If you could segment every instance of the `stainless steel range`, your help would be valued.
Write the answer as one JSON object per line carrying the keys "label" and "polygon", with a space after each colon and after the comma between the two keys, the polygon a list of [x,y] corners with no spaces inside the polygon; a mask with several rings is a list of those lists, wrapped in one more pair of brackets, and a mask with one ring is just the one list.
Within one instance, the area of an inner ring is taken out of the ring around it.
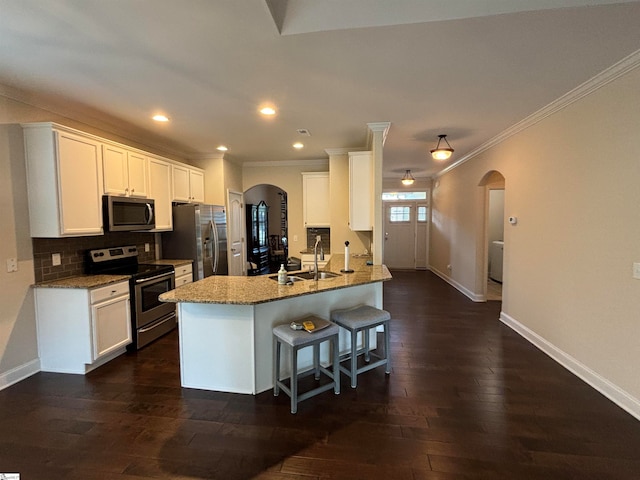
{"label": "stainless steel range", "polygon": [[137,350],[170,331],[176,327],[176,321],[175,304],[162,302],[158,300],[159,295],[175,288],[175,272],[173,266],[138,263],[138,252],[136,246],[124,246],[107,248],[87,251],[86,270],[88,274],[114,274],[131,275],[130,284],[130,297],[132,328],[134,334],[133,342],[128,348]]}

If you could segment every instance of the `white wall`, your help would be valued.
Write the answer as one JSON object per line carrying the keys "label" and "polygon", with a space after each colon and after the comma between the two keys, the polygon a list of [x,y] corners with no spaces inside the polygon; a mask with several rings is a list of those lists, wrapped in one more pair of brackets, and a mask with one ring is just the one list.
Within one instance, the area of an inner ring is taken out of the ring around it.
{"label": "white wall", "polygon": [[[518,216],[518,225],[505,227],[505,246],[502,318],[588,380],[640,419],[640,347],[640,280],[632,279],[632,263],[640,261],[640,187],[640,69],[636,68],[506,140],[440,177],[435,182],[432,199],[433,217],[430,259],[432,268],[471,294],[481,294],[480,251],[484,245],[484,187],[477,186],[487,171],[498,170],[505,178],[505,215]],[[451,273],[447,273],[447,263],[452,265]]]}
{"label": "white wall", "polygon": [[504,239],[504,225],[505,221],[504,214],[504,190],[489,190],[489,197],[488,228],[488,243],[490,246],[493,241]]}

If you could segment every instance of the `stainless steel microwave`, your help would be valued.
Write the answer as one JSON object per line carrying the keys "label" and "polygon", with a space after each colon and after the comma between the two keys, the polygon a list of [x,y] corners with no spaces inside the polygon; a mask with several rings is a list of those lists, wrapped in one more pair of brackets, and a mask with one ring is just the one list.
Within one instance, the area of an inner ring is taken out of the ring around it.
{"label": "stainless steel microwave", "polygon": [[136,198],[113,196],[103,196],[103,205],[104,229],[110,231],[132,231],[149,230],[155,228],[155,215],[154,210],[155,204],[153,199]]}

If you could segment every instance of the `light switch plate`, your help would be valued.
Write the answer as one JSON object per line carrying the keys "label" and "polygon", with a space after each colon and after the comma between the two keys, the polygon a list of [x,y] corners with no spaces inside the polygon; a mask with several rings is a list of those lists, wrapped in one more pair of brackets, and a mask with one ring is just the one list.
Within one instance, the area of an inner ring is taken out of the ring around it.
{"label": "light switch plate", "polygon": [[61,254],[59,253],[56,253],[52,254],[52,264],[53,266],[57,266],[61,265]]}
{"label": "light switch plate", "polygon": [[145,243],[145,252],[149,252],[150,250],[150,245],[149,243]]}
{"label": "light switch plate", "polygon": [[640,262],[634,262],[633,265],[633,278],[638,279],[640,279]]}

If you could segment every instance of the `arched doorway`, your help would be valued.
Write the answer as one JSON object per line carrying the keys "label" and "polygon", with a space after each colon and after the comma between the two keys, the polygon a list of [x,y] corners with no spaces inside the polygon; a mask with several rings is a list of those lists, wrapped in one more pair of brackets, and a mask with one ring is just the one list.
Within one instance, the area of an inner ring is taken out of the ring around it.
{"label": "arched doorway", "polygon": [[261,184],[249,188],[244,194],[246,221],[248,275],[258,275],[276,272],[282,263],[287,263],[288,253],[288,207],[287,192],[276,186],[268,184]]}
{"label": "arched doorway", "polygon": [[478,184],[484,191],[485,206],[484,211],[484,232],[482,250],[482,265],[480,269],[482,273],[482,284],[485,300],[490,301],[501,301],[504,281],[503,269],[504,243],[504,232],[505,218],[504,214],[505,196],[505,178],[500,172],[493,170],[486,173]]}

